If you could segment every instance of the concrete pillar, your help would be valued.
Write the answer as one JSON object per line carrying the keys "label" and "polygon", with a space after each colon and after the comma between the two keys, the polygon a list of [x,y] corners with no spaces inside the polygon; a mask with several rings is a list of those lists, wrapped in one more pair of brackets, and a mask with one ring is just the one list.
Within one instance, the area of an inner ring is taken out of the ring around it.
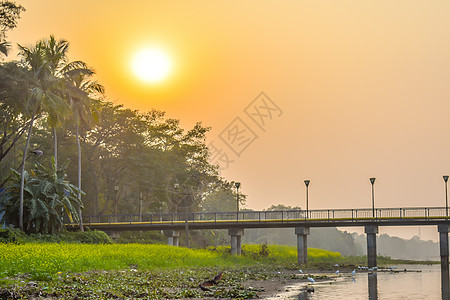
{"label": "concrete pillar", "polygon": [[441,279],[442,299],[450,299],[449,286],[449,245],[448,240],[449,224],[443,224],[438,226],[439,238],[440,242],[440,246],[441,268]]}
{"label": "concrete pillar", "polygon": [[371,225],[369,226],[365,226],[365,232],[367,235],[367,250],[368,266],[369,268],[376,267],[377,265],[377,261],[376,240],[376,235],[378,232],[378,226],[375,226]]}
{"label": "concrete pillar", "polygon": [[178,230],[164,230],[164,234],[168,239],[168,245],[173,246],[179,247],[179,241],[180,231]]}
{"label": "concrete pillar", "polygon": [[231,237],[231,254],[234,255],[241,255],[241,238],[244,234],[244,229],[238,228],[230,228],[228,232]]}
{"label": "concrete pillar", "polygon": [[310,227],[296,227],[295,229],[295,233],[297,236],[297,242],[298,260],[298,264],[306,264],[307,262],[307,235],[309,235],[310,231]]}

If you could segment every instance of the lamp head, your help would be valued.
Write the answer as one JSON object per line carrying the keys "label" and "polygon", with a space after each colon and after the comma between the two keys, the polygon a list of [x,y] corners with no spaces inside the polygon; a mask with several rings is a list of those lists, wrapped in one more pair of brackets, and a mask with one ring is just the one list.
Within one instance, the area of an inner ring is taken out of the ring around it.
{"label": "lamp head", "polygon": [[449,176],[448,175],[444,175],[443,178],[445,182],[447,182],[449,178]]}
{"label": "lamp head", "polygon": [[174,189],[178,189],[179,188],[179,184],[177,183],[174,184]]}
{"label": "lamp head", "polygon": [[373,186],[374,183],[376,178],[369,178],[370,181]]}
{"label": "lamp head", "polygon": [[241,184],[240,182],[235,182],[235,185],[236,189],[239,189]]}
{"label": "lamp head", "polygon": [[307,188],[309,186],[310,180],[304,180],[304,182]]}

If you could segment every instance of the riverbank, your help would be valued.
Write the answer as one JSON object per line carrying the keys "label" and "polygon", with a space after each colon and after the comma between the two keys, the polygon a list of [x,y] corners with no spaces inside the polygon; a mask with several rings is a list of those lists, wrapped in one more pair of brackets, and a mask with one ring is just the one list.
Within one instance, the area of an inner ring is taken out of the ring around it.
{"label": "riverbank", "polygon": [[[331,280],[340,276],[347,276],[365,260],[363,257],[342,257],[339,253],[318,249],[308,249],[310,263],[299,268],[296,263],[296,247],[268,245],[243,245],[243,255],[238,257],[230,255],[227,247],[194,250],[185,248],[162,245],[120,244],[99,245],[79,244],[58,244],[52,243],[32,244],[0,244],[0,299],[29,299],[38,297],[52,299],[184,299],[233,298],[244,299],[273,297],[286,290],[287,285],[309,284],[308,276],[316,281]],[[203,290],[198,285],[214,278],[219,272],[223,272],[222,280],[216,285]]]}
{"label": "riverbank", "polygon": [[[106,271],[92,271],[80,273],[59,273],[57,277],[50,281],[41,281],[31,280],[29,274],[23,274],[19,276],[3,278],[0,282],[0,299],[27,299],[39,297],[49,299],[171,299],[250,299],[255,298],[266,299],[275,297],[280,294],[297,293],[308,286],[314,287],[308,278],[312,278],[316,283],[327,281],[332,284],[337,280],[341,280],[346,277],[353,278],[352,272],[355,268],[357,273],[367,273],[367,270],[361,270],[354,266],[340,266],[328,265],[328,270],[306,269],[301,271],[297,269],[284,269],[275,265],[261,264],[250,266],[237,266],[221,268],[214,267],[202,268],[165,269],[149,270],[140,270],[138,266],[122,270]],[[219,272],[223,272],[222,280],[215,286],[208,287],[209,291],[203,291],[199,286],[202,282],[214,278]]]}
{"label": "riverbank", "polygon": [[275,297],[279,293],[286,291],[286,286],[302,283],[308,284],[308,277],[313,278],[317,281],[330,280],[331,276],[323,273],[311,274],[302,274],[293,270],[284,270],[271,266],[259,266],[220,269],[223,274],[222,280],[216,286],[208,287],[210,291],[203,291],[198,285],[216,276],[219,270],[215,268],[194,268],[174,270],[154,270],[150,271],[131,268],[118,271],[93,271],[81,273],[60,273],[57,278],[51,281],[32,281],[26,273],[20,276],[1,279],[0,299],[19,299],[40,297],[50,299],[109,299],[113,298],[122,299],[128,298],[139,299],[201,299],[234,298],[243,299]]}

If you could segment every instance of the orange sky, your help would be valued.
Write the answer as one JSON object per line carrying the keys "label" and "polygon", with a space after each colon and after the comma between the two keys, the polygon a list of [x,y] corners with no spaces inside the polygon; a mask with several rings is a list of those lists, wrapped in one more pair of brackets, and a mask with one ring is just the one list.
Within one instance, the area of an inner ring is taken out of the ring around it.
{"label": "orange sky", "polygon": [[[426,206],[441,206],[445,204],[442,175],[450,172],[450,17],[450,2],[441,0],[367,1],[317,1],[143,1],[131,0],[124,2],[100,0],[90,1],[24,0],[18,2],[27,8],[17,28],[9,33],[8,39],[13,42],[28,45],[51,34],[71,41],[70,59],[82,59],[97,70],[98,80],[106,87],[109,100],[143,111],[154,108],[166,111],[169,117],[180,118],[186,129],[198,121],[214,128],[208,138],[234,161],[223,173],[226,179],[242,181],[242,191],[248,195],[248,207],[261,210],[273,204],[300,205],[305,208],[304,179],[310,178],[310,209],[371,207],[369,177],[375,176],[376,207]],[[173,73],[162,85],[146,85],[137,81],[129,69],[133,53],[147,46],[159,46],[173,58]],[[220,138],[220,134],[238,116],[259,137],[238,156]],[[261,91],[265,92],[283,112],[267,122],[263,132],[243,111]],[[417,229],[396,229],[396,233],[407,238],[418,233]],[[435,228],[421,230],[424,238],[436,238]],[[382,233],[391,229],[381,228]]]}

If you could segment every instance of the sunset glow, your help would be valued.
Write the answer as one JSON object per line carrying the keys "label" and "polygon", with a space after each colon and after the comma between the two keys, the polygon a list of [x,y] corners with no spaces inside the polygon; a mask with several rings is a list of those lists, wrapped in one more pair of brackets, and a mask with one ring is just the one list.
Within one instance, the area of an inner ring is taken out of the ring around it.
{"label": "sunset glow", "polygon": [[132,69],[135,75],[141,80],[145,82],[152,83],[157,83],[162,81],[167,78],[172,68],[172,64],[170,59],[166,53],[159,49],[153,48],[148,49],[144,49],[138,52],[134,57],[132,61]]}
{"label": "sunset glow", "polygon": [[[145,113],[154,109],[165,112],[167,117],[179,120],[182,128],[189,130],[198,122],[211,129],[207,135],[206,145],[215,150],[210,162],[220,164],[221,176],[230,181],[239,181],[249,209],[263,210],[277,204],[306,207],[305,179],[309,179],[309,209],[350,208],[366,208],[372,205],[370,177],[376,177],[375,206],[380,207],[404,207],[441,206],[445,204],[443,175],[450,174],[450,21],[450,1],[401,0],[397,1],[239,1],[184,1],[178,2],[133,0],[124,5],[120,2],[102,0],[77,2],[42,0],[16,0],[25,7],[16,29],[8,31],[6,40],[11,46],[8,56],[0,56],[5,61],[14,60],[19,51],[17,45],[30,46],[51,34],[70,43],[69,59],[84,61],[96,71],[94,78],[106,88],[106,99],[125,108]],[[383,227],[382,233],[391,233],[408,238],[419,235],[417,229]],[[437,239],[436,228],[420,230],[423,239]],[[256,100],[263,91],[271,101]]]}

